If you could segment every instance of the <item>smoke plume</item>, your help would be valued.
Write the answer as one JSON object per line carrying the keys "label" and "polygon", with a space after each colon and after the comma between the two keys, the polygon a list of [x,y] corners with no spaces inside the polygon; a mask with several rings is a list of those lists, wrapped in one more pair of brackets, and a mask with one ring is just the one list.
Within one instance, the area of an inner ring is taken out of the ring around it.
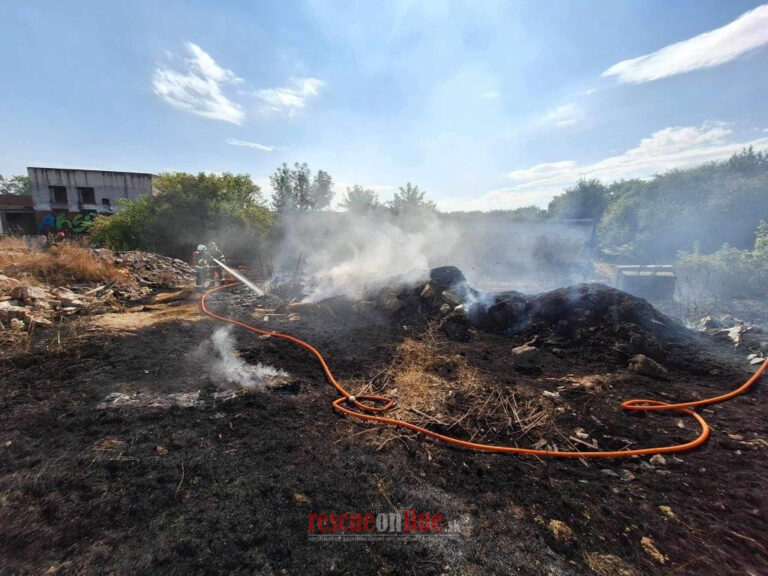
{"label": "smoke plume", "polygon": [[232,332],[232,326],[224,326],[216,330],[211,337],[211,342],[215,359],[209,364],[212,377],[223,378],[229,382],[245,388],[263,390],[275,383],[275,380],[289,375],[285,371],[259,363],[254,366],[250,365],[238,356],[235,346],[236,342]]}

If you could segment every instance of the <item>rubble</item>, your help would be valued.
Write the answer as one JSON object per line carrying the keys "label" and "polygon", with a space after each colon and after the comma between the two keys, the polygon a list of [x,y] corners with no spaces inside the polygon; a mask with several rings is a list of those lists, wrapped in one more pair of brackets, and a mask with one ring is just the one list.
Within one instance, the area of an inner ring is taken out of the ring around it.
{"label": "rubble", "polygon": [[95,285],[91,282],[52,286],[41,282],[37,278],[25,276],[14,278],[0,273],[0,327],[19,330],[27,325],[52,326],[58,317],[121,308],[123,303],[139,300],[151,294],[153,290],[175,288],[188,285],[194,280],[194,269],[183,261],[159,255],[137,251],[115,252],[105,249],[91,250],[93,257],[104,260],[118,267],[123,275],[114,281]]}
{"label": "rubble", "polygon": [[181,286],[193,281],[195,272],[193,267],[181,260],[157,254],[139,251],[133,251],[113,252],[107,249],[97,249],[93,251],[96,256],[127,270],[132,278],[142,285],[157,288],[172,288]]}
{"label": "rubble", "polygon": [[760,357],[764,357],[768,351],[768,335],[760,327],[748,324],[743,321],[726,314],[718,319],[711,316],[706,316],[698,323],[698,327],[702,332],[715,339],[732,343],[734,347],[749,352],[747,360],[751,365],[760,364],[753,359]]}

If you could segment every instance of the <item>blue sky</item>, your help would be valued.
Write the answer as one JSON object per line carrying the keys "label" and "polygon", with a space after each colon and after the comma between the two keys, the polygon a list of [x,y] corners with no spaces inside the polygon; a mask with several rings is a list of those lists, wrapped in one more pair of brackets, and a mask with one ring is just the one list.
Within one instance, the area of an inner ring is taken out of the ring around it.
{"label": "blue sky", "polygon": [[304,161],[333,175],[338,195],[355,182],[378,191],[384,199],[407,180],[416,183],[444,209],[495,209],[547,203],[555,193],[582,177],[617,178],[640,177],[727,156],[747,144],[768,148],[768,5],[740,0],[581,1],[373,2],[331,0],[255,2],[3,0],[0,10],[0,175],[24,173],[27,165],[78,167],[157,172],[170,170],[249,172],[269,196],[268,177],[281,162]]}

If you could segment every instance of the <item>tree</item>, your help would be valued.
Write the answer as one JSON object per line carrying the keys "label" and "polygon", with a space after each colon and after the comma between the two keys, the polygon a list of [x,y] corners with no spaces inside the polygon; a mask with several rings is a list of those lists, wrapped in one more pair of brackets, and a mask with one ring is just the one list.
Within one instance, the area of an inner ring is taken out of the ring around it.
{"label": "tree", "polygon": [[359,213],[374,210],[381,207],[381,203],[376,193],[372,190],[363,188],[361,185],[355,185],[350,189],[348,187],[340,206],[350,212]]}
{"label": "tree", "polygon": [[279,212],[295,210],[298,209],[298,201],[293,186],[292,171],[285,162],[278,167],[274,174],[270,176],[270,180],[273,190],[272,204],[274,209]]}
{"label": "tree", "polygon": [[321,210],[329,206],[333,195],[333,184],[331,176],[320,169],[312,179],[312,172],[306,163],[297,162],[292,169],[284,162],[270,178],[271,183],[274,190],[272,201],[273,208],[279,212],[299,210]]}
{"label": "tree", "polygon": [[716,253],[725,242],[737,250],[744,250],[753,246],[755,229],[768,213],[768,160],[765,153],[746,148],[723,161],[707,163],[694,168],[673,170],[646,180],[626,181],[610,185],[607,208],[597,226],[597,234],[603,255],[623,262],[654,263],[673,263],[677,251],[689,249],[697,241],[703,254]]}
{"label": "tree", "polygon": [[768,168],[768,154],[761,152],[755,152],[753,146],[749,146],[734,155],[727,161],[727,165],[736,172],[746,175],[753,175],[762,169]]}
{"label": "tree", "polygon": [[408,182],[404,187],[400,187],[388,205],[394,213],[399,214],[424,210],[435,211],[436,207],[435,203],[425,199],[426,192],[419,190],[418,186]]}
{"label": "tree", "polygon": [[326,209],[330,204],[334,194],[332,189],[333,185],[331,176],[326,172],[319,169],[310,188],[310,205],[308,209]]}
{"label": "tree", "polygon": [[163,253],[180,258],[187,258],[196,244],[215,240],[229,253],[238,252],[243,256],[256,252],[264,234],[271,225],[272,215],[263,203],[260,190],[246,174],[208,174],[202,172],[196,175],[184,173],[166,173],[158,176],[153,184],[160,192],[154,195],[145,195],[133,201],[125,200],[119,203],[120,210],[113,216],[97,216],[91,235],[92,242],[115,249],[144,249]]}
{"label": "tree", "polygon": [[599,180],[595,179],[590,180],[580,179],[576,185],[568,189],[562,194],[555,197],[549,204],[548,211],[550,218],[565,219],[581,219],[590,218],[596,221],[601,218],[608,204],[609,195],[608,190]]}
{"label": "tree", "polygon": [[22,195],[31,196],[31,188],[30,181],[28,176],[18,175],[13,176],[7,179],[0,175],[0,194]]}

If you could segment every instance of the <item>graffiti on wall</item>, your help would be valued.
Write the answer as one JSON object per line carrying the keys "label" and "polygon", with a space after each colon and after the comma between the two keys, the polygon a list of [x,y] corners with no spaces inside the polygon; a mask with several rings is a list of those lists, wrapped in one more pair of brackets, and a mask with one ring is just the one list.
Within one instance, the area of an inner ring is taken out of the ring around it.
{"label": "graffiti on wall", "polygon": [[94,213],[37,213],[38,223],[38,234],[44,234],[55,233],[61,231],[79,234],[87,232],[93,223]]}

